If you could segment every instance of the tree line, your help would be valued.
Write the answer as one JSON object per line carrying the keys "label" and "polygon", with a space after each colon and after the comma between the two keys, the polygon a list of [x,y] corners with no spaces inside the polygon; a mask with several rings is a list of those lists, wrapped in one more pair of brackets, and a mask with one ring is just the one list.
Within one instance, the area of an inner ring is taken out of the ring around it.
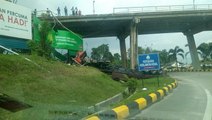
{"label": "tree line", "polygon": [[[161,64],[161,66],[166,66],[171,63],[176,63],[177,67],[176,65],[177,69],[178,67],[179,60],[178,59],[180,56],[183,60],[190,52],[186,52],[186,54],[183,49],[178,46],[175,46],[173,49],[167,50],[166,49],[160,50],[151,49],[150,47],[144,48],[143,48],[140,46],[138,46],[138,54],[144,54],[155,53],[159,53],[160,60]],[[107,61],[111,62],[112,65],[117,65],[122,66],[121,57],[119,53],[112,54],[109,49],[109,45],[107,44],[102,44],[96,48],[92,48],[91,57],[93,60],[106,62]],[[201,43],[197,48],[198,53],[202,59],[202,62],[208,61],[212,61],[212,43]],[[128,64],[130,63],[130,59],[129,61],[130,55],[130,49],[128,49],[127,52],[128,60]]]}

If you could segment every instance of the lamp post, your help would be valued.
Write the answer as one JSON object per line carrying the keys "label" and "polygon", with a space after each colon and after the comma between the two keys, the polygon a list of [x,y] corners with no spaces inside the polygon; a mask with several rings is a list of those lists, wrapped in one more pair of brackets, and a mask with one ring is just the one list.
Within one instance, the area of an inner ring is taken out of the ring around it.
{"label": "lamp post", "polygon": [[195,11],[195,0],[193,0],[193,7]]}

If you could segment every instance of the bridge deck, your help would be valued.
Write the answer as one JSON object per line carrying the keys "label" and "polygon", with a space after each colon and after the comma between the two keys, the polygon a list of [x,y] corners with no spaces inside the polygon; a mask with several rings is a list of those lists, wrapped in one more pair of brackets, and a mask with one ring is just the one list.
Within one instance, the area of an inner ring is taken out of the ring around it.
{"label": "bridge deck", "polygon": [[[145,34],[162,33],[179,32],[183,32],[192,31],[194,34],[203,31],[207,30],[211,30],[212,26],[212,10],[188,10],[186,11],[176,11],[158,12],[154,12],[132,13],[112,14],[100,15],[96,15],[74,16],[57,16],[57,19],[63,23],[66,27],[77,33],[82,35],[84,38],[97,37],[117,36],[121,34],[125,34],[129,35],[129,27],[132,21],[135,17],[140,19],[140,23],[138,25],[138,34]],[[56,25],[56,28],[61,29],[63,28],[59,25]],[[48,19],[53,22],[53,16]]]}

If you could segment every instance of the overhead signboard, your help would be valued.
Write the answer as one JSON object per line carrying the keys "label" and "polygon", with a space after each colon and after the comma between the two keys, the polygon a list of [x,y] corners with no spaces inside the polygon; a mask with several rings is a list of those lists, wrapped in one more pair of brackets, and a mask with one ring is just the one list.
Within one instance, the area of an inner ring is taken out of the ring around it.
{"label": "overhead signboard", "polygon": [[78,51],[80,50],[80,52],[83,48],[83,40],[79,35],[72,33],[68,31],[62,30],[58,30],[58,31],[55,36],[55,40],[53,37],[53,42],[52,44],[54,48],[62,49],[66,49]]}
{"label": "overhead signboard", "polygon": [[138,57],[138,67],[139,71],[156,70],[159,70],[160,68],[160,63],[159,56],[156,52],[156,54],[152,53],[153,54],[140,54]]}
{"label": "overhead signboard", "polygon": [[19,38],[28,39],[32,39],[32,32],[31,27],[32,29],[31,22],[31,11],[30,9],[19,5],[13,4],[13,3],[2,0],[0,0],[0,35],[7,36],[9,36]]}

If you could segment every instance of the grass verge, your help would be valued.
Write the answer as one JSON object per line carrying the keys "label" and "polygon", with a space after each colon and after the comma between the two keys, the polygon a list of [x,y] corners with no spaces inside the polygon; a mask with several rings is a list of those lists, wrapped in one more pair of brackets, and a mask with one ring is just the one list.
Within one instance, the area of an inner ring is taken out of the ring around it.
{"label": "grass verge", "polygon": [[[136,80],[138,84],[137,87],[136,92],[134,94],[123,100],[117,104],[112,105],[112,107],[116,107],[121,105],[126,104],[136,99],[147,96],[149,94],[158,90],[159,89],[164,88],[162,87],[166,86],[171,83],[174,82],[174,79],[169,77],[170,76],[160,76],[157,78],[158,77],[147,79],[143,79],[143,83],[142,85],[142,80]],[[147,90],[143,90],[143,88],[147,88]],[[159,87],[158,84],[158,79],[159,81]]]}
{"label": "grass verge", "polygon": [[34,107],[13,113],[1,108],[0,109],[0,119],[15,120],[26,120],[33,119],[31,120],[68,119],[76,119],[81,116],[84,116],[85,111],[87,107],[101,101],[114,95],[124,90],[124,86],[120,83],[112,80],[109,76],[92,67],[80,66],[70,66],[60,62],[51,60],[47,60],[43,58],[35,56],[26,56],[35,62],[43,68],[38,67],[34,64],[25,60],[21,57],[14,55],[0,55],[0,92],[8,95],[18,100],[31,105]]}

